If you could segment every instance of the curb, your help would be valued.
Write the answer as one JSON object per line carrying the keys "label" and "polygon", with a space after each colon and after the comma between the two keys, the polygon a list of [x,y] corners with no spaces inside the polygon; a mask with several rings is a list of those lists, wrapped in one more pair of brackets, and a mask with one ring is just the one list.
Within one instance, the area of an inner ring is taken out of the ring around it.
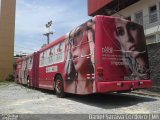
{"label": "curb", "polygon": [[145,90],[141,90],[137,91],[132,91],[131,93],[143,95],[146,95],[156,97],[160,97],[160,93],[153,92]]}

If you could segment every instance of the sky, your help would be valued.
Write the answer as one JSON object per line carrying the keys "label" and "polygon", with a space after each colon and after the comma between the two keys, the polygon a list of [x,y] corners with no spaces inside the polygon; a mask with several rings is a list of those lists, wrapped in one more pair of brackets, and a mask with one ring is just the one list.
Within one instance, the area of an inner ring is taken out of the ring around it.
{"label": "sky", "polygon": [[47,39],[43,34],[47,32],[47,30],[45,26],[48,22],[52,20],[53,22],[52,27],[51,25],[51,30],[54,34],[50,37],[51,42],[70,31],[75,27],[78,26],[91,18],[88,15],[88,7],[87,0],[16,0],[16,11],[15,32],[15,38],[14,51],[14,55],[19,54],[30,54],[40,49],[43,44],[47,43]]}

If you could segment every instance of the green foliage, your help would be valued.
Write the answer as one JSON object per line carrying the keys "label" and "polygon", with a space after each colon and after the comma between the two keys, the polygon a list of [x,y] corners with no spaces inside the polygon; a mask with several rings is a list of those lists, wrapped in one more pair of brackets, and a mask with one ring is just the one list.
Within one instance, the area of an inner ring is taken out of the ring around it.
{"label": "green foliage", "polygon": [[7,78],[5,80],[10,82],[14,82],[14,78],[13,74],[9,74]]}

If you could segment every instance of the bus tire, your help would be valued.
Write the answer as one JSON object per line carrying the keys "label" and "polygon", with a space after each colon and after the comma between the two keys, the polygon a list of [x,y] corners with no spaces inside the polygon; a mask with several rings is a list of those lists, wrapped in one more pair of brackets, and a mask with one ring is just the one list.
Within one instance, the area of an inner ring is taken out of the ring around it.
{"label": "bus tire", "polygon": [[62,80],[61,76],[57,76],[55,82],[55,88],[56,96],[60,98],[61,98],[65,97],[66,93],[65,95],[64,89],[63,78]]}

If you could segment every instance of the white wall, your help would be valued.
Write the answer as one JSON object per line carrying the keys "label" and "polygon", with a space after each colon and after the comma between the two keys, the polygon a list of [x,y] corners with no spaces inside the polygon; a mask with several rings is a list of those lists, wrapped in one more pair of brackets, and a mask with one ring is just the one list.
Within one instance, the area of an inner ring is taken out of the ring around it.
{"label": "white wall", "polygon": [[[131,5],[124,9],[118,12],[118,13],[123,15],[127,17],[131,15],[131,17],[134,21],[134,14],[140,11],[143,11],[143,16],[144,16],[148,15],[149,7],[153,5],[157,4],[157,8],[159,8],[158,4],[160,1],[160,0],[140,0],[140,1],[132,5]],[[113,16],[118,16],[116,14]]]}

